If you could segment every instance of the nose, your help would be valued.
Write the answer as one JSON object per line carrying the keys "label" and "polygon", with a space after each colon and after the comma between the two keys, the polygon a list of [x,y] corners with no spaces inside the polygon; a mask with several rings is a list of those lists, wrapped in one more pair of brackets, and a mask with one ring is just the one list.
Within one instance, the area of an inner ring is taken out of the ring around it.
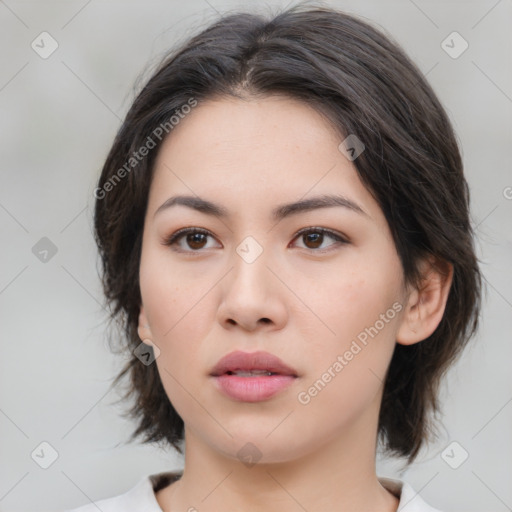
{"label": "nose", "polygon": [[253,331],[260,329],[268,331],[282,329],[287,320],[287,289],[275,275],[279,273],[275,267],[267,258],[265,250],[255,261],[249,262],[245,260],[235,252],[231,260],[233,267],[221,284],[222,296],[218,311],[218,320],[225,329],[232,329],[241,328],[247,331]]}

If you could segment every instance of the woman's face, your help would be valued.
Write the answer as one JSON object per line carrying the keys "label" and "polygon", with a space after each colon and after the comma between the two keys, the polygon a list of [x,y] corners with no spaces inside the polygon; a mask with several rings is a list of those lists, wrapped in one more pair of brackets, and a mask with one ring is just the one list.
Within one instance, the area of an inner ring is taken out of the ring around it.
{"label": "woman's face", "polygon": [[[402,269],[390,231],[380,207],[360,181],[352,162],[338,149],[341,140],[317,112],[300,102],[280,96],[256,100],[224,99],[200,103],[173,130],[158,153],[145,222],[140,272],[142,304],[138,334],[149,339],[161,350],[156,362],[167,395],[184,422],[187,435],[219,454],[235,458],[243,455],[250,441],[263,462],[286,461],[313,452],[327,443],[368,434],[376,427],[384,377],[391,358],[406,299]],[[210,375],[219,359],[234,351],[271,353],[295,370],[295,377],[277,377],[287,385],[270,397],[268,391],[278,380],[273,376],[217,378]],[[223,217],[180,204],[161,206],[177,195],[210,202],[226,213]],[[324,196],[344,198],[335,206],[310,208],[283,206]],[[252,380],[252,391],[235,397],[224,393],[219,385],[221,379],[238,390],[243,378]],[[186,227],[200,232],[177,237],[171,245],[172,235]]]}

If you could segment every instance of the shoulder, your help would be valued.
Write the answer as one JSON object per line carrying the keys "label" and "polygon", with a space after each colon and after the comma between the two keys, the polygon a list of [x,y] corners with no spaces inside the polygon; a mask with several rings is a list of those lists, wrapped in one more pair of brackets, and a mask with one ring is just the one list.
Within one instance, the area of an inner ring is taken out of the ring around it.
{"label": "shoulder", "polygon": [[426,503],[418,493],[406,482],[401,480],[379,477],[379,481],[383,487],[384,487],[396,496],[399,500],[398,510],[401,512],[441,512],[440,510],[433,507]]}
{"label": "shoulder", "polygon": [[74,509],[67,510],[64,512],[98,512],[99,509],[103,512],[118,512],[132,510],[137,510],[137,506],[141,510],[146,510],[145,506],[148,500],[148,488],[150,488],[150,482],[147,476],[145,478],[139,481],[135,487],[124,493],[117,496],[98,500]]}
{"label": "shoulder", "polygon": [[159,473],[161,474],[150,475],[140,479],[136,485],[125,493],[113,497],[97,500],[74,509],[68,509],[63,512],[98,512],[99,509],[103,512],[162,512],[156,499],[155,492],[181,475],[174,473]]}

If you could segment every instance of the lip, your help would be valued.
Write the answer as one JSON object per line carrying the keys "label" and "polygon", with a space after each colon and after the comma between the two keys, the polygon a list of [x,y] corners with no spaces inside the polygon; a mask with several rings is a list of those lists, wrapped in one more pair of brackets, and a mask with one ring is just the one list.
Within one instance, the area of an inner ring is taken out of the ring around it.
{"label": "lip", "polygon": [[212,370],[210,376],[220,376],[225,374],[230,371],[232,372],[237,371],[265,370],[281,375],[297,377],[297,372],[276,356],[267,352],[262,351],[252,352],[234,351],[221,358]]}
{"label": "lip", "polygon": [[[232,399],[245,402],[257,402],[267,400],[291,385],[298,376],[296,370],[287,365],[276,356],[267,352],[254,352],[250,353],[239,351],[235,351],[220,359],[209,375],[213,378],[217,389]],[[275,374],[247,377],[241,377],[227,372],[241,371],[266,370]]]}

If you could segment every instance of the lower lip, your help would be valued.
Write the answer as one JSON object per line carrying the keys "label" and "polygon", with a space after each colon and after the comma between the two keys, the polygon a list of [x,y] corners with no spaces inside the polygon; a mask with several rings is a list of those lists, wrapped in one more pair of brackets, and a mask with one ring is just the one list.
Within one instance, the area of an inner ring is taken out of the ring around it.
{"label": "lower lip", "polygon": [[270,398],[286,388],[295,380],[295,377],[288,375],[281,375],[246,377],[225,374],[223,375],[214,377],[216,384],[224,394],[236,400],[247,402],[256,402],[266,400]]}

